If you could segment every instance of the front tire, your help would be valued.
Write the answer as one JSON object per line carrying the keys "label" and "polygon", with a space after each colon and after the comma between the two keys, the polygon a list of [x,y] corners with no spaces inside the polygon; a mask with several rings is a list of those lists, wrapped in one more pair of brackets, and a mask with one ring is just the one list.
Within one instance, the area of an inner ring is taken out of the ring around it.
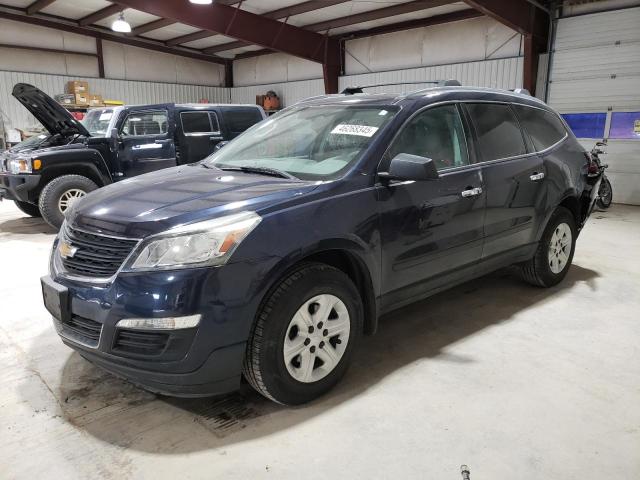
{"label": "front tire", "polygon": [[533,285],[543,287],[550,287],[559,283],[566,275],[572,262],[577,234],[577,230],[574,217],[570,211],[563,207],[558,207],[551,217],[543,234],[533,258],[520,266],[523,279]]}
{"label": "front tire", "polygon": [[324,264],[310,263],[301,266],[281,282],[269,295],[259,311],[248,342],[243,371],[245,377],[252,387],[267,398],[286,405],[295,405],[308,402],[327,392],[340,380],[347,370],[353,350],[362,331],[363,313],[362,301],[355,285],[342,271]]}
{"label": "front tire", "polygon": [[14,202],[19,210],[28,215],[32,217],[41,217],[41,214],[38,205],[32,204],[32,203],[15,200]]}
{"label": "front tire", "polygon": [[88,178],[80,175],[63,175],[52,180],[45,186],[40,194],[39,201],[39,208],[43,218],[48,224],[57,229],[59,229],[64,219],[64,214],[67,209],[71,207],[73,203],[90,192],[98,188],[96,184]]}

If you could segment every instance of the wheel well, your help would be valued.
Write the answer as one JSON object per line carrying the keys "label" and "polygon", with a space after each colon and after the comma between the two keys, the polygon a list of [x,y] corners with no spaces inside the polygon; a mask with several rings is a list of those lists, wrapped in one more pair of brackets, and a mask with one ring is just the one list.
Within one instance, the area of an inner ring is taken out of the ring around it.
{"label": "wheel well", "polygon": [[47,172],[47,174],[43,176],[40,190],[53,179],[66,175],[80,175],[90,179],[99,187],[106,185],[104,179],[98,174],[96,170],[87,165],[76,165],[72,168],[55,168]]}
{"label": "wheel well", "polygon": [[364,334],[369,335],[375,333],[377,326],[377,310],[374,292],[369,272],[365,264],[354,255],[348,251],[335,249],[319,252],[304,258],[300,262],[317,262],[329,265],[340,270],[348,276],[355,284],[362,298],[364,313]]}
{"label": "wheel well", "polygon": [[582,224],[581,209],[580,203],[577,198],[573,196],[569,196],[564,199],[559,205],[566,208],[573,214],[577,228]]}

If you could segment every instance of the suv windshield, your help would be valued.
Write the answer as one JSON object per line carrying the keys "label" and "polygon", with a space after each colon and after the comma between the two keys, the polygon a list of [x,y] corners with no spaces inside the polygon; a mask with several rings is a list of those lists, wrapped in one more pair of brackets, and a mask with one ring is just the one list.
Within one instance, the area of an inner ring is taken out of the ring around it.
{"label": "suv windshield", "polygon": [[109,124],[113,115],[113,109],[93,109],[89,110],[81,122],[93,137],[103,137],[107,136]]}
{"label": "suv windshield", "polygon": [[348,168],[353,165],[379,132],[387,125],[399,109],[393,106],[376,107],[346,106],[301,106],[281,113],[271,119],[259,123],[204,161],[206,165],[222,168],[234,167],[239,168],[246,167],[284,171],[298,178],[308,180],[337,178]]}

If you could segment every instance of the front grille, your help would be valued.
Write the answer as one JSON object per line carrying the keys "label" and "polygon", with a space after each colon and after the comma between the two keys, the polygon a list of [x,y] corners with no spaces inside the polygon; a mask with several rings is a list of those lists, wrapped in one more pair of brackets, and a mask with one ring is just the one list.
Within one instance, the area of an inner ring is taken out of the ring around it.
{"label": "front grille", "polygon": [[61,260],[64,267],[68,272],[84,276],[107,278],[115,274],[136,245],[138,241],[87,233],[82,231],[73,229],[67,226],[63,234],[64,239],[77,249],[73,257],[62,257]]}
{"label": "front grille", "polygon": [[71,319],[62,323],[62,329],[64,334],[71,339],[92,347],[97,347],[100,337],[102,326],[103,325],[90,319],[82,317],[76,315],[72,315]]}
{"label": "front grille", "polygon": [[122,329],[118,329],[113,349],[117,351],[138,355],[160,355],[166,348],[169,338],[169,333],[135,331]]}

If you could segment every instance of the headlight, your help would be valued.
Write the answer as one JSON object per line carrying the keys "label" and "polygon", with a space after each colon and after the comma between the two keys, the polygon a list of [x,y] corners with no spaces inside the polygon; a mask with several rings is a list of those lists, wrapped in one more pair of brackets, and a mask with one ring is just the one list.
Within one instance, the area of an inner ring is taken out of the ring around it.
{"label": "headlight", "polygon": [[29,157],[23,157],[21,158],[15,157],[8,159],[6,163],[8,171],[13,174],[28,173],[32,173],[32,159]]}
{"label": "headlight", "polygon": [[149,238],[140,245],[125,270],[132,271],[167,269],[172,269],[189,266],[197,266],[220,265],[226,263],[234,251],[241,242],[261,221],[261,217],[254,212],[243,212],[217,219],[180,226]]}

